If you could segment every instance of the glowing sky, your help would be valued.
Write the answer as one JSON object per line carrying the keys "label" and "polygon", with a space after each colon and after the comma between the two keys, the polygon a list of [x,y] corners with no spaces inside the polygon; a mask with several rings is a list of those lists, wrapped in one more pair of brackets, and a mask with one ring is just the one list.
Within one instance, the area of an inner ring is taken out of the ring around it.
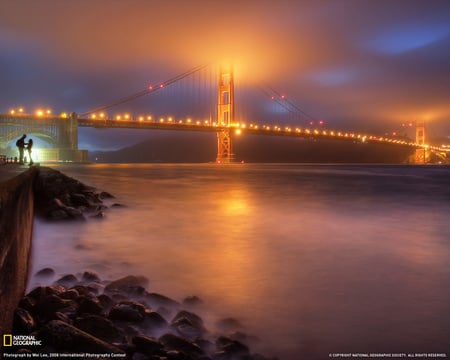
{"label": "glowing sky", "polygon": [[429,123],[430,135],[444,138],[450,136],[450,2],[446,0],[316,1],[286,0],[215,1],[210,0],[0,0],[0,113],[20,104],[30,109],[43,105],[59,110],[83,111],[143,88],[151,81],[162,81],[198,65],[226,57],[234,60],[242,80],[250,84],[271,84],[285,93],[308,112],[326,120],[331,127],[347,126],[357,130],[386,131],[396,129],[404,122],[424,119]]}

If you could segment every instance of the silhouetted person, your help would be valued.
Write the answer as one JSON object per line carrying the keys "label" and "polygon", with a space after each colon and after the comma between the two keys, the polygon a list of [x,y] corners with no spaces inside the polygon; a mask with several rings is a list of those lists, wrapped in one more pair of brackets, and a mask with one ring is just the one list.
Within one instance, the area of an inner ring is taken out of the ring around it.
{"label": "silhouetted person", "polygon": [[34,163],[31,156],[33,144],[33,140],[30,138],[27,144],[27,150],[29,159],[29,163],[30,167]]}
{"label": "silhouetted person", "polygon": [[18,149],[19,153],[19,164],[24,164],[24,154],[25,142],[26,134],[23,134],[23,136],[17,140],[16,145]]}

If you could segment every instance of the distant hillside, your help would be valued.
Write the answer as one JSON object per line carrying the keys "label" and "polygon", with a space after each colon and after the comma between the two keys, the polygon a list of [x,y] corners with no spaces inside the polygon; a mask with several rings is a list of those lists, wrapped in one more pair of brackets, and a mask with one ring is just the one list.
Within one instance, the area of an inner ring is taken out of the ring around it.
{"label": "distant hillside", "polygon": [[[236,155],[236,160],[250,162],[285,162],[328,163],[403,163],[407,161],[408,155],[412,153],[412,149],[389,145],[371,144],[358,144],[333,140],[319,141],[308,139],[267,136],[242,135],[233,139],[233,151]],[[203,163],[215,161],[216,153],[216,138],[214,134],[208,133],[178,133],[166,134],[117,151],[103,152],[94,152],[90,154],[91,161],[113,163],[150,163],[154,162],[175,163]]]}

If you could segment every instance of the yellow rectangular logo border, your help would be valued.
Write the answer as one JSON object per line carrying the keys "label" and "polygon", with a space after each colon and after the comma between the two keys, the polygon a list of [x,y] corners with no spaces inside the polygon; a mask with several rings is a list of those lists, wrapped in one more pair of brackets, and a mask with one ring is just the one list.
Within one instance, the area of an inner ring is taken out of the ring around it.
{"label": "yellow rectangular logo border", "polygon": [[8,334],[4,334],[3,337],[3,345],[4,347],[8,347],[12,346],[12,335]]}

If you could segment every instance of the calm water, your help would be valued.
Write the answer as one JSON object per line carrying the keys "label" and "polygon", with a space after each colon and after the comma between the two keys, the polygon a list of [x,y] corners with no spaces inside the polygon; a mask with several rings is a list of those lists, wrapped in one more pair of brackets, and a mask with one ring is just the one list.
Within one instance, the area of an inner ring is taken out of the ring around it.
{"label": "calm water", "polygon": [[91,269],[108,279],[131,274],[142,274],[150,279],[149,291],[159,292],[180,300],[189,295],[198,295],[208,304],[201,315],[209,320],[233,315],[246,325],[245,331],[261,337],[261,350],[288,360],[328,358],[328,353],[372,352],[446,352],[450,356],[450,193],[449,185],[450,169],[445,167],[260,165],[237,165],[221,166],[205,165],[109,165],[61,166],[56,168],[86,183],[112,193],[128,207],[109,209],[104,220],[72,225],[64,224],[52,225],[36,222],[35,229],[33,272],[47,266],[53,267],[59,275]]}

